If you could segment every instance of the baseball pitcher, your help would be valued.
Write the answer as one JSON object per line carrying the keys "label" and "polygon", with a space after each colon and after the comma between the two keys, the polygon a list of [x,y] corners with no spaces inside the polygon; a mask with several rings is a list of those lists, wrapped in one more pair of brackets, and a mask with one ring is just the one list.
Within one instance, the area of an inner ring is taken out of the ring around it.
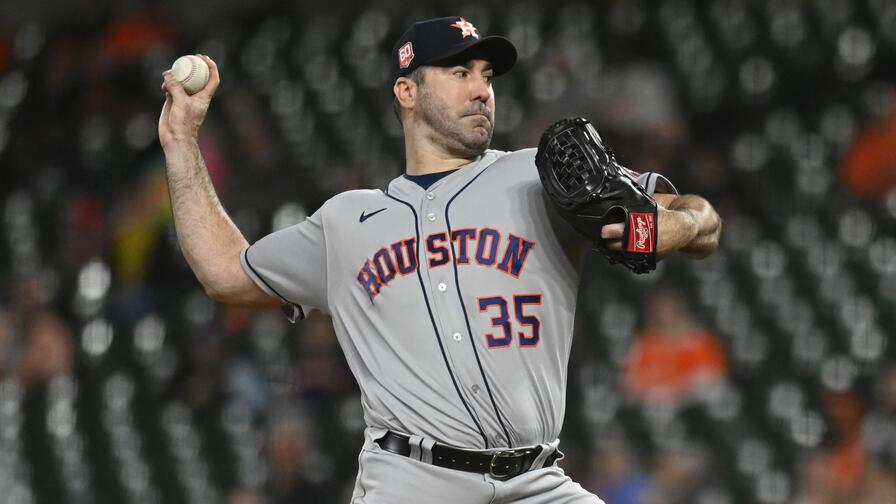
{"label": "baseball pitcher", "polygon": [[557,463],[563,456],[558,447],[565,406],[566,385],[579,274],[572,249],[590,246],[637,272],[651,271],[658,260],[676,251],[698,258],[712,253],[718,242],[720,219],[707,201],[694,195],[678,195],[670,182],[655,173],[638,174],[620,166],[587,119],[562,120],[545,132],[538,148],[509,152],[488,149],[494,128],[496,100],[491,81],[512,69],[518,54],[508,38],[482,35],[470,21],[456,16],[420,21],[401,36],[391,53],[395,113],[403,125],[406,160],[405,172],[383,189],[357,190],[337,194],[303,222],[271,234],[250,245],[228,217],[215,194],[197,144],[197,134],[220,80],[215,62],[203,55],[212,72],[208,85],[195,95],[187,95],[170,73],[164,73],[166,97],[159,124],[179,242],[189,264],[209,295],[220,302],[256,306],[285,306],[295,320],[315,308],[331,315],[341,347],[361,390],[366,427],[352,503],[601,503],[600,499],[567,477]]}

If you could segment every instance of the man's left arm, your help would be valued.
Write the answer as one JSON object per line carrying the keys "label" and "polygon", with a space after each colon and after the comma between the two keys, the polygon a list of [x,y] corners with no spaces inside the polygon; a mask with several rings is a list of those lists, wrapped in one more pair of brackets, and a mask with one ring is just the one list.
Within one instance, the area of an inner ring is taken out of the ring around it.
{"label": "man's left arm", "polygon": [[[717,248],[721,229],[721,219],[708,201],[701,197],[688,194],[684,195],[656,193],[652,195],[658,204],[657,259],[662,259],[677,251],[690,257],[700,259],[707,257]],[[622,250],[621,240],[624,230],[624,223],[604,225],[600,233],[611,249]]]}
{"label": "man's left arm", "polygon": [[653,195],[658,205],[657,255],[658,259],[664,258],[676,251],[696,259],[702,259],[714,252],[718,245],[721,228],[721,218],[708,201],[701,197],[689,194],[681,195],[660,193]]}

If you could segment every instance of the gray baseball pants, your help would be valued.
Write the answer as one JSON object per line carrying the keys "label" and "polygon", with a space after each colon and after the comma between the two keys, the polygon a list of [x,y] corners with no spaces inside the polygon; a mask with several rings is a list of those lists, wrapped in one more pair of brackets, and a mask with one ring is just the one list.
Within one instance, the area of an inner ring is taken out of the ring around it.
{"label": "gray baseball pants", "polygon": [[[531,470],[505,481],[494,479],[489,475],[444,468],[383,450],[373,441],[368,428],[364,446],[359,456],[359,471],[350,504],[440,504],[605,504],[597,496],[588,492],[568,477],[555,461],[554,465]],[[544,445],[546,449],[535,463],[537,465],[556,448],[557,441],[551,445]]]}

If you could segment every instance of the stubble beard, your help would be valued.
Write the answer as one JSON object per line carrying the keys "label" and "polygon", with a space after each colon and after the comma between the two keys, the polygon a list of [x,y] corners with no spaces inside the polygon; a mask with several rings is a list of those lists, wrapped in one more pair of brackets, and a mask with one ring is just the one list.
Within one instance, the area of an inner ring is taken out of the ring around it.
{"label": "stubble beard", "polygon": [[[493,134],[494,114],[481,101],[469,105],[458,114],[450,109],[442,98],[423,90],[420,95],[420,112],[423,122],[428,125],[431,131],[429,139],[448,153],[459,158],[472,159],[479,156],[489,147]],[[464,116],[477,112],[484,113],[488,118],[488,122],[477,117],[477,121],[482,127],[472,127],[462,123],[470,120]]]}

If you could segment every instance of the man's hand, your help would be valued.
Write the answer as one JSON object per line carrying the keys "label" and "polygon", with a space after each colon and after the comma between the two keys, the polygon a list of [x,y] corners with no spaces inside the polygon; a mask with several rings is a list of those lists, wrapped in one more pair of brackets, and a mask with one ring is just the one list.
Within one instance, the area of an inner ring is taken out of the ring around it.
{"label": "man's hand", "polygon": [[[673,252],[682,248],[695,238],[698,230],[696,222],[686,213],[668,210],[658,203],[657,208],[657,258],[661,259]],[[624,223],[615,223],[606,225],[601,228],[601,237],[609,249],[622,251],[622,240],[624,232]]]}
{"label": "man's hand", "polygon": [[[703,258],[712,253],[717,246],[721,227],[721,220],[716,212],[705,199],[692,195],[654,194],[658,204],[657,247],[657,258],[664,258],[676,251],[695,258]],[[622,250],[623,223],[607,224],[601,228],[601,237],[611,250]]]}
{"label": "man's hand", "polygon": [[620,251],[622,250],[622,245],[621,241],[624,233],[624,223],[607,224],[601,228],[601,237],[610,249]]}
{"label": "man's hand", "polygon": [[159,121],[159,137],[161,146],[166,150],[181,142],[195,142],[200,128],[204,120],[212,98],[220,83],[218,68],[210,57],[203,55],[198,55],[206,62],[209,68],[209,80],[203,89],[192,95],[187,94],[180,83],[175,80],[169,69],[163,72],[164,81],[162,88],[166,94],[166,98]]}

